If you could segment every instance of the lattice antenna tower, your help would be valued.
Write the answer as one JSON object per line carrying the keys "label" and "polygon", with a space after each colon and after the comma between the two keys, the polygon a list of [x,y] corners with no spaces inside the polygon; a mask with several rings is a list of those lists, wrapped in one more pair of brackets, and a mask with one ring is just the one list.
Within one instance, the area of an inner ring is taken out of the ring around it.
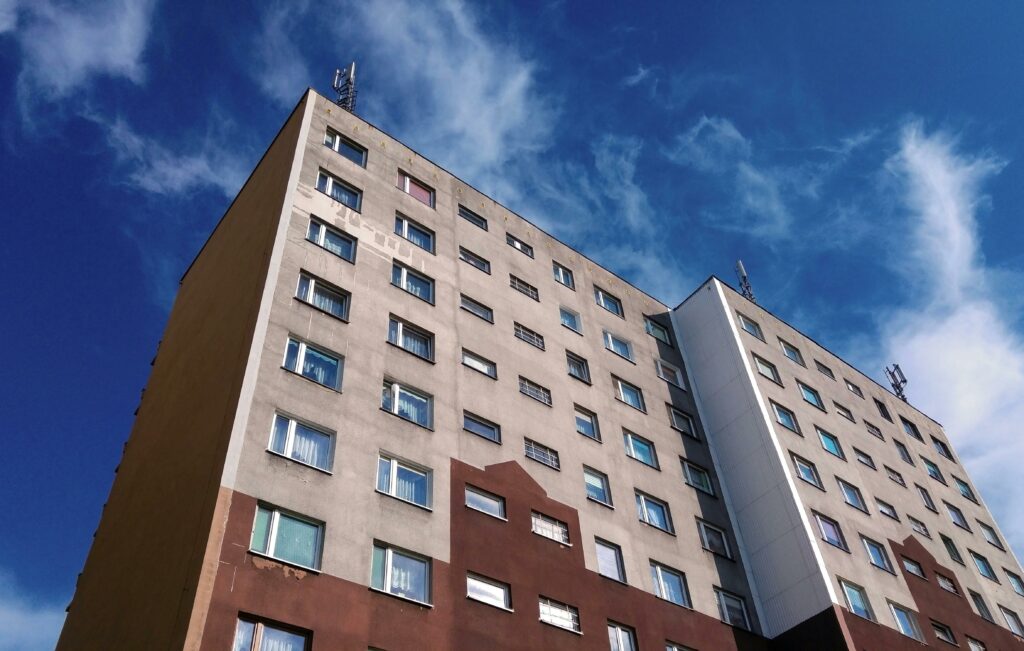
{"label": "lattice antenna tower", "polygon": [[736,272],[741,292],[744,297],[754,303],[757,302],[748,276],[744,266],[742,260],[737,260],[736,267]]}
{"label": "lattice antenna tower", "polygon": [[908,382],[906,377],[902,371],[899,365],[894,363],[892,368],[886,367],[885,374],[893,388],[895,395],[905,402],[908,402],[904,389]]}
{"label": "lattice antenna tower", "polygon": [[332,88],[337,94],[336,104],[345,110],[354,113],[355,109],[357,93],[355,79],[355,73],[356,65],[354,61],[344,69],[336,69]]}

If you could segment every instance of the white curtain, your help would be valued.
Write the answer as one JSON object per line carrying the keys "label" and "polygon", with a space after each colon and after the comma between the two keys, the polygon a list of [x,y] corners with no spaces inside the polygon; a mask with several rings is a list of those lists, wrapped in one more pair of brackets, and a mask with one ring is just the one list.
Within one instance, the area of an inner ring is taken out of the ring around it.
{"label": "white curtain", "polygon": [[305,463],[321,468],[327,468],[329,446],[330,440],[328,436],[299,424],[296,424],[292,453],[292,457]]}

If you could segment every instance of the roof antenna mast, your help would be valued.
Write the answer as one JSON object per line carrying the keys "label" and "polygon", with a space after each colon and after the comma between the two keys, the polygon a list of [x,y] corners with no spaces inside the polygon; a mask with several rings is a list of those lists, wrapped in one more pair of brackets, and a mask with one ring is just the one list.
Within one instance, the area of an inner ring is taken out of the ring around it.
{"label": "roof antenna mast", "polygon": [[742,296],[754,303],[757,303],[755,296],[742,260],[737,260],[736,267],[736,272],[739,283]]}
{"label": "roof antenna mast", "polygon": [[905,402],[908,402],[904,389],[908,382],[899,365],[894,363],[892,369],[885,367],[885,373],[892,386],[896,396]]}
{"label": "roof antenna mast", "polygon": [[343,69],[336,69],[332,88],[337,94],[336,104],[348,112],[354,113],[356,101],[355,69],[356,65],[354,60],[349,66]]}

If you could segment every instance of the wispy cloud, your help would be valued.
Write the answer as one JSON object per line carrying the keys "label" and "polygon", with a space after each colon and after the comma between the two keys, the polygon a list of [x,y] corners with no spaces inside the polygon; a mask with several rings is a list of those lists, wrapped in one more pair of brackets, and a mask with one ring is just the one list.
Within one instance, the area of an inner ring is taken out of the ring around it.
{"label": "wispy cloud", "polygon": [[10,31],[16,27],[18,22],[19,0],[0,0],[0,35]]}
{"label": "wispy cloud", "polygon": [[7,570],[0,569],[0,651],[51,651],[55,647],[65,616],[64,605],[43,602],[29,598],[26,591],[17,585]]}
{"label": "wispy cloud", "polygon": [[250,73],[259,85],[262,92],[282,106],[290,107],[296,103],[303,90],[309,86],[312,79],[308,66],[296,44],[296,37],[309,2],[277,3],[265,9],[261,15],[259,32],[252,41],[252,47],[258,64],[250,67]]}
{"label": "wispy cloud", "polygon": [[642,64],[638,64],[637,69],[634,73],[628,76],[623,79],[623,84],[629,87],[635,86],[650,78],[652,74],[651,68],[643,66]]}

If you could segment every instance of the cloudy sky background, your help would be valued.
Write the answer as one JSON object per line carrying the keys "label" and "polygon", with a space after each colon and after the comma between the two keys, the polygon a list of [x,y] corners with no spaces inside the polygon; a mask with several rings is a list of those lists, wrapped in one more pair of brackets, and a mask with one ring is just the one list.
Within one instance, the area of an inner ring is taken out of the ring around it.
{"label": "cloudy sky background", "polygon": [[783,3],[671,2],[640,9],[631,3],[336,1],[214,6],[196,2],[0,0],[0,145],[4,235],[0,240],[0,333],[8,347],[0,391],[5,437],[0,498],[5,534],[0,537],[0,651],[51,648],[91,539],[176,289],[177,280],[307,85],[326,91],[335,67],[359,60],[359,114],[459,176],[672,306],[712,272],[732,281],[734,260],[744,259],[761,303],[880,381],[882,366],[897,360],[908,375],[910,401],[942,423],[1014,548],[1024,550],[1024,488],[1019,469],[1024,453],[1024,281],[1024,171],[1022,6],[947,2]]}

